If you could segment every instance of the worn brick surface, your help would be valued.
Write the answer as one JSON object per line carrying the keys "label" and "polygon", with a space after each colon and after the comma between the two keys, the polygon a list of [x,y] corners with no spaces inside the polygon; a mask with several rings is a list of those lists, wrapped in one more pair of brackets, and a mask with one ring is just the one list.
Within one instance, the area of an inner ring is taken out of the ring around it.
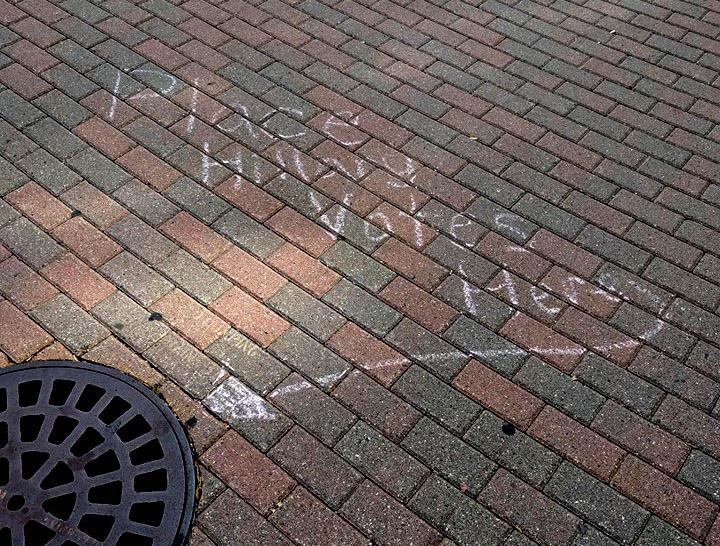
{"label": "worn brick surface", "polygon": [[1,301],[0,306],[0,319],[3,325],[0,346],[10,359],[16,362],[24,361],[52,342],[52,337],[36,323],[7,301]]}
{"label": "worn brick surface", "polygon": [[[277,502],[283,498],[293,489],[295,482],[266,456],[255,448],[235,432],[230,431],[203,455],[203,460],[213,472],[225,482],[250,504],[263,514],[267,514]],[[263,476],[263,480],[257,480],[257,476]]]}
{"label": "worn brick surface", "polygon": [[94,346],[110,334],[107,329],[76,304],[64,295],[60,294],[51,300],[37,307],[31,312],[31,316],[42,326],[51,333],[70,350],[74,353],[80,353]]}
{"label": "worn brick surface", "polygon": [[720,129],[720,4],[712,0],[471,1],[467,0],[171,1],[0,0],[0,366],[41,358],[84,358],[116,367],[158,387],[183,420],[196,416],[191,434],[209,469],[191,542],[195,546],[320,544],[578,546],[720,544]]}
{"label": "worn brick surface", "polygon": [[369,545],[369,541],[346,521],[326,507],[322,502],[302,487],[298,487],[285,499],[281,508],[272,514],[270,519],[280,530],[297,543],[309,546],[318,542],[325,544],[343,544],[355,546]]}
{"label": "worn brick surface", "polygon": [[546,406],[541,413],[533,423],[528,432],[537,439],[548,445],[561,454],[601,479],[606,480],[612,475],[625,454],[624,450],[615,445],[558,411]]}
{"label": "worn brick surface", "polygon": [[286,330],[289,326],[287,322],[272,311],[258,302],[238,288],[232,288],[211,304],[211,309],[227,320],[242,332],[246,334],[263,346],[267,346]]}
{"label": "worn brick surface", "polygon": [[175,289],[158,300],[149,308],[153,311],[160,313],[164,319],[197,346],[202,349],[206,348],[228,330],[229,325],[213,314],[182,291]]}
{"label": "worn brick surface", "polygon": [[570,545],[581,522],[579,518],[550,499],[537,490],[526,484],[505,470],[501,469],[495,475],[481,495],[481,499],[487,503],[492,510],[510,521],[521,530],[542,543]]}
{"label": "worn brick surface", "polygon": [[0,263],[0,293],[15,305],[25,311],[29,311],[52,298],[57,294],[57,290],[31,269],[14,257],[11,257]]}
{"label": "worn brick surface", "polygon": [[348,360],[388,387],[411,363],[402,355],[357,326],[353,323],[347,323],[328,340],[328,346]]}
{"label": "worn brick surface", "polygon": [[40,186],[33,182],[29,182],[22,187],[10,193],[5,196],[6,201],[18,209],[26,216],[44,228],[49,230],[55,227],[70,217],[70,210]]}
{"label": "worn brick surface", "polygon": [[68,220],[53,230],[53,234],[66,246],[92,267],[96,268],[101,266],[114,256],[121,252],[121,247],[82,218],[77,217]]}
{"label": "worn brick surface", "polygon": [[333,445],[347,430],[355,420],[355,416],[335,400],[297,374],[290,374],[269,396],[269,400],[316,436],[327,445]]}
{"label": "worn brick surface", "polygon": [[490,409],[502,417],[523,427],[527,427],[543,406],[543,402],[524,389],[514,384],[510,381],[474,359],[465,368],[453,381],[453,385],[484,406]]}
{"label": "worn brick surface", "polygon": [[571,372],[585,352],[584,348],[529,317],[522,314],[516,314],[505,324],[500,332],[519,345],[546,360],[563,371]]}
{"label": "worn brick surface", "polygon": [[628,457],[613,479],[613,483],[620,491],[658,515],[674,524],[691,536],[697,538],[704,537],[717,512],[717,508],[711,502],[669,477],[662,474],[648,465],[633,457]]}
{"label": "worn brick surface", "polygon": [[246,291],[262,300],[266,299],[274,295],[286,282],[282,277],[260,261],[237,247],[229,247],[229,250],[213,261],[212,267],[233,281]]}
{"label": "worn brick surface", "polygon": [[377,543],[384,544],[404,544],[408,541],[413,544],[424,545],[435,544],[440,539],[440,535],[421,519],[369,481],[365,481],[342,508],[341,513],[358,527]]}
{"label": "worn brick surface", "polygon": [[44,267],[40,272],[44,277],[57,286],[84,309],[88,310],[113,293],[117,288],[72,254],[66,254]]}
{"label": "worn brick surface", "polygon": [[[427,465],[460,488],[474,494],[478,492],[486,482],[495,469],[495,464],[482,454],[435,423],[426,418],[418,423],[403,441],[402,445],[414,454]],[[456,454],[463,454],[457,458]]]}

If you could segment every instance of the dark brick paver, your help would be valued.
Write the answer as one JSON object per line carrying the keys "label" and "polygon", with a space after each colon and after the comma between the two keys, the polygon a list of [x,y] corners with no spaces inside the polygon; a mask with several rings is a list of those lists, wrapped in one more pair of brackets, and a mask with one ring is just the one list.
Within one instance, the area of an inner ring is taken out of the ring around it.
{"label": "dark brick paver", "polygon": [[696,0],[0,0],[0,366],[47,358],[84,358],[120,368],[159,390],[189,427],[204,480],[191,546],[356,545],[720,546],[720,1]]}

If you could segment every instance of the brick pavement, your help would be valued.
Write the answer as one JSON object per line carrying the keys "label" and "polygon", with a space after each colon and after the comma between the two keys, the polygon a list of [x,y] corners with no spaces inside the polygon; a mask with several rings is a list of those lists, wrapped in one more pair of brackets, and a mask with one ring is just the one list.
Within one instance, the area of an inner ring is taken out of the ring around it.
{"label": "brick pavement", "polygon": [[319,0],[0,0],[0,365],[45,358],[83,358],[119,367],[158,389],[187,423],[202,466],[203,490],[191,545],[468,545],[657,546],[720,545],[720,106],[720,2],[714,0]]}

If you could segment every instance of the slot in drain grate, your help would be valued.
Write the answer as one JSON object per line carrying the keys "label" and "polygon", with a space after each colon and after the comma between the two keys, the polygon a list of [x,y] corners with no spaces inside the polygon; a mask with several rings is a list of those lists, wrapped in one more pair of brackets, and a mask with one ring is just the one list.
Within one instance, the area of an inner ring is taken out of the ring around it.
{"label": "slot in drain grate", "polygon": [[174,415],[159,397],[135,380],[112,369],[94,364],[56,361],[14,366],[0,370],[0,546],[179,546],[185,543],[191,521],[195,494],[195,474],[188,440]]}

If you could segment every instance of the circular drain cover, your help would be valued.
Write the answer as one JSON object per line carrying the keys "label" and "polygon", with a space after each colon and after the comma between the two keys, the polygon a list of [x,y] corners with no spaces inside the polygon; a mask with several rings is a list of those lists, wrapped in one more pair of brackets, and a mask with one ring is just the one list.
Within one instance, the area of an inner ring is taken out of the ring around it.
{"label": "circular drain cover", "polygon": [[191,521],[195,494],[195,477],[191,451],[185,433],[170,410],[160,398],[137,381],[112,369],[93,364],[56,361],[13,366],[0,370],[0,546],[178,546],[185,543]]}

